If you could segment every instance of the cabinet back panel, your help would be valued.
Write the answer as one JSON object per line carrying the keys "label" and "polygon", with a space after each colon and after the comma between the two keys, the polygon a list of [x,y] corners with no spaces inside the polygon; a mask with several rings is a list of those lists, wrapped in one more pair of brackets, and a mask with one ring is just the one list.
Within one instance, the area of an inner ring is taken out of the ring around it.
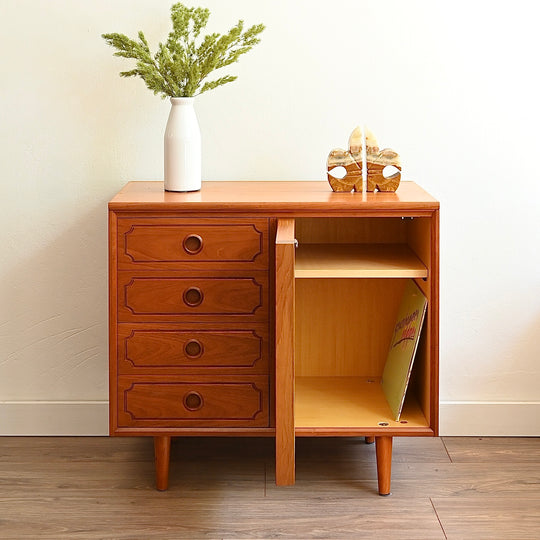
{"label": "cabinet back panel", "polygon": [[295,368],[297,376],[349,376],[380,377],[383,370],[399,306],[406,281],[402,279],[296,279],[295,356]]}
{"label": "cabinet back panel", "polygon": [[333,218],[296,218],[296,237],[300,244],[305,243],[405,243],[407,239],[407,221],[400,218]]}
{"label": "cabinet back panel", "polygon": [[415,252],[418,257],[429,270],[431,266],[431,218],[415,218],[411,220],[407,220],[407,243]]}

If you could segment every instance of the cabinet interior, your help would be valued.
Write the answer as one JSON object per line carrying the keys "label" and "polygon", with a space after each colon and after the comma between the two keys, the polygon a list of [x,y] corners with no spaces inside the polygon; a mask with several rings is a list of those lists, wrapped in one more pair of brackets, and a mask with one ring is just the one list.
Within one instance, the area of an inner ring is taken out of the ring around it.
{"label": "cabinet interior", "polygon": [[416,355],[405,406],[399,423],[395,421],[384,396],[380,383],[399,306],[407,279],[414,279],[427,297],[429,311],[430,218],[296,218],[295,236],[298,242],[295,267],[295,426],[297,433],[325,427],[349,428],[367,432],[371,429],[424,429],[430,426],[430,360],[427,328],[430,323],[427,315]]}

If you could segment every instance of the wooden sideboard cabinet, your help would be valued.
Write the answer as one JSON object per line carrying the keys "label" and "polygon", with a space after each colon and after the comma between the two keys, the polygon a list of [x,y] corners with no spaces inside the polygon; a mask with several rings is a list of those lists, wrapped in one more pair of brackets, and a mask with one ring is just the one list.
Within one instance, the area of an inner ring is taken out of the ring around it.
{"label": "wooden sideboard cabinet", "polygon": [[[333,193],[326,182],[205,182],[200,193],[165,193],[161,182],[130,182],[109,202],[110,352],[110,434],[116,436],[154,436],[157,489],[167,489],[171,437],[196,436],[270,436],[276,439],[276,484],[289,485],[295,482],[295,437],[360,436],[376,443],[379,494],[390,494],[392,442],[394,436],[435,436],[438,430],[439,203],[413,182],[402,182],[396,193]],[[395,421],[381,389],[381,378],[402,292],[408,279],[413,279],[429,301],[401,420]]]}

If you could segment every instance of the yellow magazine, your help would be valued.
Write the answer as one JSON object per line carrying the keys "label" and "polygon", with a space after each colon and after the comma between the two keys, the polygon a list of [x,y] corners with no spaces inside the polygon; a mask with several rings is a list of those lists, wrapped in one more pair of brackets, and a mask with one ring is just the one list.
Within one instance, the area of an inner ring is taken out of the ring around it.
{"label": "yellow magazine", "polygon": [[427,306],[427,300],[413,280],[409,280],[405,288],[398,314],[397,320],[392,337],[389,351],[382,377],[382,388],[396,421],[400,419],[409,380]]}

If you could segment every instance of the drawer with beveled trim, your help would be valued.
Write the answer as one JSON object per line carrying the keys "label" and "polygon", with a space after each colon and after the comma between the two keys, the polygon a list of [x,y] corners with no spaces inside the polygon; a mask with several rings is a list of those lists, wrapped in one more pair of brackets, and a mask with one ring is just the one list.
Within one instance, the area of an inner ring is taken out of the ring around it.
{"label": "drawer with beveled trim", "polygon": [[165,379],[151,376],[139,377],[120,376],[118,380],[118,427],[129,427],[172,428],[181,427],[264,427],[269,425],[269,384],[268,377],[263,375],[239,376],[220,376],[219,381],[214,380],[210,377],[198,376],[169,377]]}
{"label": "drawer with beveled trim", "polygon": [[268,268],[268,219],[235,219],[203,218],[119,217],[118,222],[118,270],[149,269],[175,269],[179,270],[248,268],[260,270]]}
{"label": "drawer with beveled trim", "polygon": [[222,321],[233,320],[244,321],[266,321],[268,317],[268,280],[266,272],[244,274],[237,272],[216,272],[212,275],[206,274],[159,275],[155,273],[148,275],[132,275],[121,272],[118,276],[119,302],[118,309],[118,317],[120,322],[184,321],[203,322],[210,316],[219,316]]}
{"label": "drawer with beveled trim", "polygon": [[120,323],[118,330],[118,372],[125,374],[151,373],[178,374],[204,372],[268,373],[269,337],[267,324],[235,325],[232,329],[218,324],[207,324],[201,323],[197,326],[188,325],[146,324],[136,326]]}

